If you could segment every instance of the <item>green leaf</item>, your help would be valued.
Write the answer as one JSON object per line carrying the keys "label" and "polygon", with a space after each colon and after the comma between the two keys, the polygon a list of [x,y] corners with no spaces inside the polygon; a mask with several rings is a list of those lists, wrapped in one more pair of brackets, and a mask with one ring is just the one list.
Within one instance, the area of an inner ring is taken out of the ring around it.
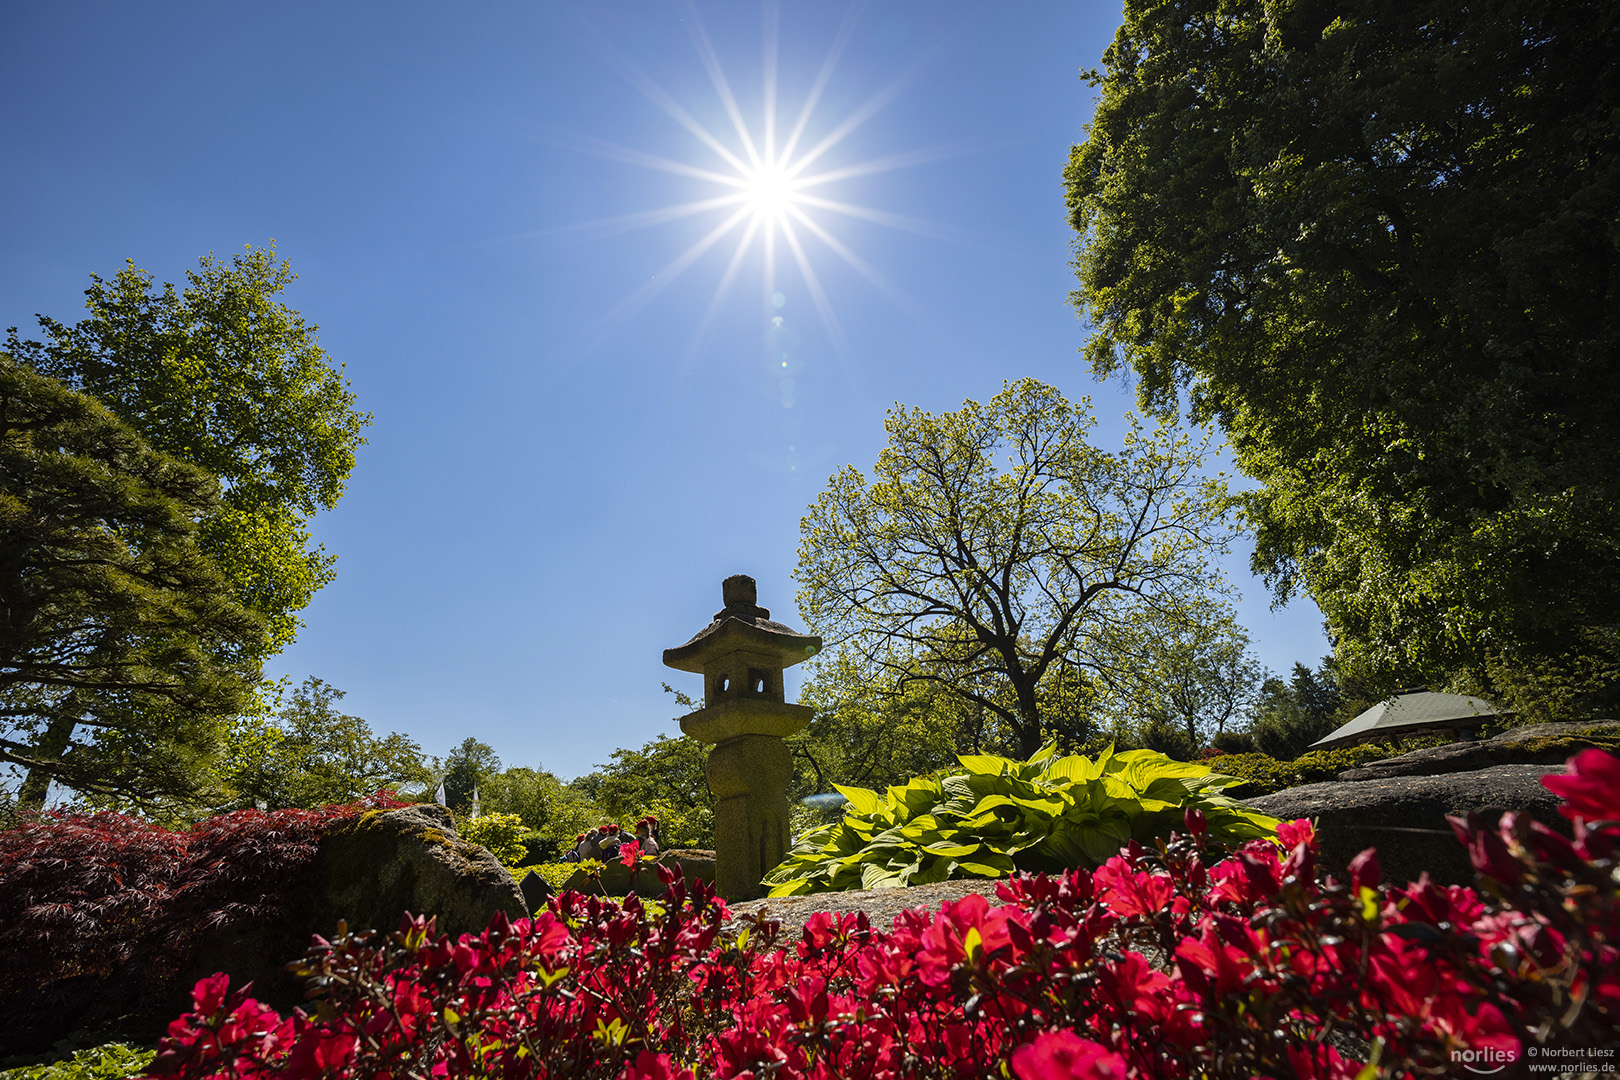
{"label": "green leaf", "polygon": [[870,790],[857,787],[850,787],[834,784],[833,787],[848,800],[849,808],[855,815],[870,816],[879,812],[883,805],[883,797]]}

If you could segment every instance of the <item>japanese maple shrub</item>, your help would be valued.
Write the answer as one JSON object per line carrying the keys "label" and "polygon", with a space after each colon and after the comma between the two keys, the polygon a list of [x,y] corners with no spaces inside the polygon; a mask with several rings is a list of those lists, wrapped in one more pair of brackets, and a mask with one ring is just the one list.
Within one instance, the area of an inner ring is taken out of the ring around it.
{"label": "japanese maple shrub", "polygon": [[155,1030],[185,997],[186,984],[178,982],[202,934],[231,922],[275,928],[293,915],[322,833],[333,823],[372,808],[403,805],[386,792],[363,802],[314,810],[241,811],[210,818],[185,831],[171,831],[133,817],[107,812],[88,816],[48,811],[0,833],[0,1002],[0,1044],[14,1052],[46,1046],[78,1025],[99,1023],[132,1013],[152,1012]]}

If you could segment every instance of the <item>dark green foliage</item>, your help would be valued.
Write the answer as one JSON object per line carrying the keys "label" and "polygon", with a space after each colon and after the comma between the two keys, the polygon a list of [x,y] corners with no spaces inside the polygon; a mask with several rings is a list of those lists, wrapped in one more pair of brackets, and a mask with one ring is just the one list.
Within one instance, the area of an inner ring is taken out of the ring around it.
{"label": "dark green foliage", "polygon": [[1323,609],[1343,665],[1377,680],[1375,697],[1406,684],[1469,684],[1528,712],[1589,714],[1615,702],[1620,686],[1620,399],[1620,10],[1608,0],[1454,2],[1450,0],[1129,0],[1117,39],[1104,57],[1099,108],[1064,177],[1079,244],[1077,305],[1097,331],[1085,354],[1098,376],[1133,370],[1144,402],[1166,414],[1188,400],[1194,415],[1224,424],[1240,467],[1263,485],[1246,503],[1258,540],[1255,563],[1283,597],[1303,588]]}
{"label": "dark green foliage", "polygon": [[1196,760],[1201,748],[1184,727],[1162,716],[1149,717],[1136,731],[1136,740],[1144,748],[1164,755],[1172,759],[1185,762]]}
{"label": "dark green foliage", "polygon": [[1217,734],[1211,741],[1211,746],[1221,754],[1241,754],[1252,753],[1256,750],[1253,737],[1246,731],[1234,731]]}
{"label": "dark green foliage", "polygon": [[221,721],[251,701],[265,639],[262,621],[232,600],[224,578],[198,544],[198,523],[219,511],[219,485],[203,471],[151,448],[140,436],[90,398],[0,353],[0,760],[31,770],[20,801],[37,808],[52,780],[84,793],[119,795],[139,802],[194,793],[201,766],[216,746]]}
{"label": "dark green foliage", "polygon": [[1351,718],[1346,701],[1326,663],[1316,672],[1297,662],[1288,684],[1276,678],[1267,679],[1262,686],[1249,731],[1256,751],[1283,760],[1293,759],[1306,752],[1310,744],[1324,737]]}

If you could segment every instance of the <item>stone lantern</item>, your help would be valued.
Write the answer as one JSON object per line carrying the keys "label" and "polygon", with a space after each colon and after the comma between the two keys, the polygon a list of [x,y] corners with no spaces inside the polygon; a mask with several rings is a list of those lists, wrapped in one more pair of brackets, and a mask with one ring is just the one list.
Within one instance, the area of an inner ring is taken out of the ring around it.
{"label": "stone lantern", "polygon": [[679,719],[684,734],[715,746],[707,762],[706,777],[715,798],[715,886],[720,895],[733,902],[762,895],[761,879],[787,855],[789,836],[787,785],[792,773],[791,754],[782,740],[803,730],[813,715],[810,707],[785,702],[783,670],[818,653],[822,644],[820,637],[799,634],[769,619],[769,610],[758,606],[755,580],[736,574],[722,582],[724,608],[685,645],[663,651],[664,665],[704,676],[704,707]]}

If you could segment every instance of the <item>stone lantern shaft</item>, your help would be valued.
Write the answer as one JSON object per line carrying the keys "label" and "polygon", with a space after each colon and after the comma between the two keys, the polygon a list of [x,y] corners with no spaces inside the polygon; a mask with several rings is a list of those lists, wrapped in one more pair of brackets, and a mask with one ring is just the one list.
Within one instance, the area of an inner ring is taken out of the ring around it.
{"label": "stone lantern shaft", "polygon": [[789,834],[786,788],[792,773],[791,757],[783,739],[804,729],[813,714],[809,707],[786,702],[782,670],[820,652],[821,638],[797,633],[769,619],[769,610],[758,606],[756,584],[749,576],[735,575],[723,581],[723,608],[710,623],[683,646],[663,651],[664,665],[704,676],[705,706],[679,720],[684,734],[713,745],[705,773],[715,800],[716,891],[733,902],[762,895],[761,879],[787,855]]}

